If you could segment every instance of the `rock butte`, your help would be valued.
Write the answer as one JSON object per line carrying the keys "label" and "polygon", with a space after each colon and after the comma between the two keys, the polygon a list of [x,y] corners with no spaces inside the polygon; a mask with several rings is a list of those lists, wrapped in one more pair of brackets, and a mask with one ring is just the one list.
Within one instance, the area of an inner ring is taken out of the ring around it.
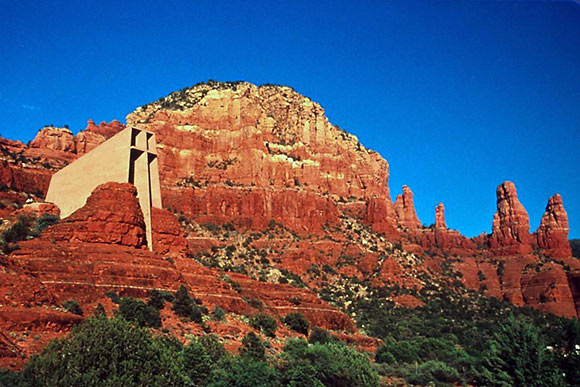
{"label": "rock butte", "polygon": [[[321,106],[288,87],[212,82],[187,88],[139,108],[125,118],[128,126],[155,135],[161,200],[167,209],[151,208],[151,237],[147,233],[139,189],[125,179],[90,188],[85,202],[59,224],[49,227],[40,237],[26,242],[0,265],[0,328],[14,333],[32,329],[43,333],[41,342],[18,345],[28,354],[38,352],[50,338],[64,334],[81,318],[44,307],[75,297],[86,309],[101,301],[109,312],[114,307],[103,294],[112,290],[128,295],[143,296],[152,288],[175,290],[182,283],[208,306],[218,305],[232,313],[251,313],[255,311],[242,297],[259,299],[267,312],[277,316],[299,310],[314,324],[345,333],[334,333],[369,349],[378,343],[357,333],[351,318],[319,298],[313,291],[284,284],[256,281],[249,276],[228,271],[228,277],[241,285],[240,294],[223,278],[223,268],[206,267],[187,256],[212,256],[232,245],[240,252],[255,248],[274,267],[301,276],[311,290],[321,289],[321,277],[312,275],[312,268],[328,266],[340,274],[381,286],[388,284],[422,288],[422,275],[436,276],[449,261],[467,287],[510,302],[569,317],[580,316],[580,261],[572,257],[568,241],[569,223],[560,194],[550,198],[539,229],[531,235],[527,212],[518,199],[514,183],[506,182],[497,187],[497,206],[491,234],[469,239],[447,226],[442,202],[435,208],[435,225],[423,228],[415,212],[413,192],[406,186],[393,203],[388,186],[388,162],[360,144],[356,137],[329,123]],[[95,124],[90,120],[86,129],[75,136],[67,128],[43,128],[29,145],[0,138],[0,182],[10,190],[0,192],[1,201],[24,205],[28,194],[46,193],[52,175],[78,158],[126,129],[120,122]],[[242,323],[211,326],[231,344],[231,338],[251,329]],[[54,212],[54,207],[38,205],[19,211],[10,206],[0,209],[3,219],[13,219],[23,211]],[[230,224],[237,232],[216,236],[195,225]],[[422,303],[411,295],[392,300],[414,308]],[[169,311],[163,310],[164,325],[175,331],[176,323]],[[0,340],[0,350],[10,352],[10,344]],[[277,223],[288,231],[274,233]],[[254,234],[262,237],[236,240]],[[154,251],[143,249],[150,242]]]}

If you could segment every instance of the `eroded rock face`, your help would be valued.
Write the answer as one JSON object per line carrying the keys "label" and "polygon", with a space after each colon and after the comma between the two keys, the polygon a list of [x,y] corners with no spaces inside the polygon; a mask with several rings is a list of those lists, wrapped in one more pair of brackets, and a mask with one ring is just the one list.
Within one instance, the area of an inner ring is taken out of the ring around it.
{"label": "eroded rock face", "polygon": [[563,205],[562,195],[556,194],[549,199],[544,215],[542,217],[540,226],[533,236],[533,241],[537,247],[543,250],[545,254],[554,257],[570,257],[572,254],[568,237],[569,230],[568,217]]}
{"label": "eroded rock face", "polygon": [[525,254],[531,252],[529,227],[529,218],[527,212],[518,199],[515,186],[512,182],[506,181],[497,187],[497,211],[494,216],[491,236],[489,242],[491,249],[495,250],[497,254],[504,255]]}
{"label": "eroded rock face", "polygon": [[110,123],[102,122],[97,125],[91,120],[89,120],[86,129],[78,133],[75,140],[77,153],[81,155],[86,153],[93,149],[125,128],[125,125],[116,120],[111,121]]}
{"label": "eroded rock face", "polygon": [[30,146],[32,148],[42,148],[46,150],[52,150],[65,152],[76,153],[76,148],[75,137],[71,131],[67,128],[51,127],[43,127],[38,133],[35,138],[31,141]]}
{"label": "eroded rock face", "polygon": [[418,218],[415,211],[413,199],[413,194],[411,190],[408,186],[403,186],[403,193],[397,196],[394,206],[397,218],[398,223],[401,228],[409,230],[417,229],[421,227],[421,223]]}
{"label": "eroded rock face", "polygon": [[[172,94],[161,100],[145,106],[127,116],[127,125],[136,125],[155,132],[158,144],[159,164],[164,199],[179,195],[185,185],[193,188],[192,200],[184,204],[174,203],[178,209],[193,217],[229,216],[232,221],[239,215],[243,217],[254,215],[272,218],[298,231],[308,230],[316,232],[320,224],[337,213],[335,202],[341,198],[361,198],[365,200],[373,196],[388,197],[388,163],[377,154],[363,147],[354,136],[329,123],[322,107],[288,87],[276,86],[257,86],[247,83],[200,85]],[[221,196],[235,198],[232,206],[211,202],[212,192],[220,192]],[[323,202],[330,199],[322,208],[322,213],[301,210],[304,204]],[[256,213],[247,213],[236,205],[237,201],[249,204]]]}
{"label": "eroded rock face", "polygon": [[70,241],[94,243],[108,243],[136,247],[145,246],[145,225],[137,197],[137,189],[130,183],[116,183],[110,182],[98,186],[87,200],[86,205],[82,207],[56,225],[52,226],[42,235],[42,239],[58,241]]}

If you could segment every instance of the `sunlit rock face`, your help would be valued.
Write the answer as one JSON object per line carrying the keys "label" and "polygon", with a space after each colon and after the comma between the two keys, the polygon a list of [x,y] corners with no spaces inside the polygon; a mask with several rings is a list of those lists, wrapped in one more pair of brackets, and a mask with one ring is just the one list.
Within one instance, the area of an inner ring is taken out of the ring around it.
{"label": "sunlit rock face", "polygon": [[201,221],[232,221],[252,227],[264,227],[272,218],[299,232],[319,232],[323,225],[336,223],[338,219],[337,201],[366,201],[373,197],[379,197],[390,202],[388,187],[388,163],[378,154],[363,147],[354,136],[329,123],[321,106],[288,87],[276,86],[257,86],[247,83],[203,84],[171,94],[165,98],[140,108],[127,116],[127,123],[155,132],[159,147],[160,173],[165,204],[179,209]]}

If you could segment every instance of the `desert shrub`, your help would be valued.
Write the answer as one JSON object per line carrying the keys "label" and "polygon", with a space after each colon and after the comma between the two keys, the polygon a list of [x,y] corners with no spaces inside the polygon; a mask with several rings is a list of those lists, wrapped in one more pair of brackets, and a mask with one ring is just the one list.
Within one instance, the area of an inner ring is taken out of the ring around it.
{"label": "desert shrub", "polygon": [[207,352],[204,346],[197,340],[192,340],[188,345],[184,347],[180,357],[181,365],[188,380],[193,385],[199,385],[206,380],[211,372],[214,368],[214,363]]}
{"label": "desert shrub", "polygon": [[79,303],[75,300],[66,300],[62,305],[66,310],[74,314],[82,316],[83,314],[82,308],[81,308]]}
{"label": "desert shrub", "polygon": [[20,215],[17,220],[11,227],[4,231],[2,235],[5,242],[10,243],[14,243],[26,239],[31,233],[31,227],[34,220],[28,216]]}
{"label": "desert shrub", "polygon": [[68,337],[52,341],[40,355],[32,357],[24,371],[24,378],[35,386],[125,386],[144,385],[183,386],[184,381],[177,364],[174,360],[177,354],[161,340],[152,338],[149,332],[122,319],[91,318],[76,326]]}
{"label": "desert shrub", "polygon": [[142,301],[131,297],[122,297],[117,314],[126,320],[136,323],[139,327],[161,327],[161,320],[159,310],[152,306],[146,304]]}
{"label": "desert shrub", "polygon": [[443,362],[432,360],[426,362],[419,365],[414,373],[412,373],[406,378],[410,383],[424,386],[434,382],[437,385],[441,385],[442,383],[451,384],[461,383],[462,381],[456,369],[449,366]]}
{"label": "desert shrub", "polygon": [[189,318],[193,321],[197,323],[202,323],[202,313],[194,301],[191,299],[185,286],[181,285],[175,295],[172,310],[179,316]]}
{"label": "desert shrub", "polygon": [[48,227],[51,225],[59,223],[60,219],[58,216],[53,215],[46,213],[44,213],[37,221],[33,231],[35,235],[38,235]]}
{"label": "desert shrub", "polygon": [[211,360],[215,363],[219,361],[219,360],[228,356],[228,352],[225,349],[222,343],[221,343],[216,335],[210,334],[212,335],[205,335],[198,338],[199,343],[204,347]]}
{"label": "desert shrub", "polygon": [[275,318],[264,313],[257,313],[250,317],[250,326],[262,332],[267,336],[271,337],[275,337],[275,333],[277,328],[277,323]]}
{"label": "desert shrub", "polygon": [[313,328],[308,339],[309,342],[313,344],[323,344],[335,342],[336,340],[327,330],[317,327],[313,327]]}
{"label": "desert shrub", "polygon": [[281,386],[276,370],[265,362],[257,360],[247,356],[226,359],[220,362],[219,367],[214,370],[210,376],[208,386],[215,387],[229,387],[233,386],[240,387],[277,387]]}
{"label": "desert shrub", "polygon": [[242,341],[242,347],[240,350],[240,355],[243,357],[248,357],[256,360],[261,361],[265,360],[265,346],[258,336],[253,332],[249,332]]}
{"label": "desert shrub", "polygon": [[106,312],[104,307],[101,303],[97,303],[99,304],[95,307],[93,314],[94,317],[106,317]]}
{"label": "desert shrub", "polygon": [[291,313],[284,317],[283,321],[288,327],[296,332],[301,333],[308,336],[310,325],[309,321],[305,318],[303,314],[299,313]]}
{"label": "desert shrub", "polygon": [[161,293],[161,292],[155,289],[154,289],[149,292],[149,298],[147,304],[157,309],[163,309],[165,303],[165,299]]}
{"label": "desert shrub", "polygon": [[291,339],[287,343],[280,358],[278,366],[281,376],[282,383],[286,385],[303,386],[309,385],[324,386],[377,386],[379,382],[378,374],[373,368],[367,356],[345,345],[333,343],[325,344],[309,344],[303,339]]}
{"label": "desert shrub", "polygon": [[223,321],[226,316],[226,312],[221,308],[222,307],[216,306],[213,311],[212,314],[212,318],[217,321]]}

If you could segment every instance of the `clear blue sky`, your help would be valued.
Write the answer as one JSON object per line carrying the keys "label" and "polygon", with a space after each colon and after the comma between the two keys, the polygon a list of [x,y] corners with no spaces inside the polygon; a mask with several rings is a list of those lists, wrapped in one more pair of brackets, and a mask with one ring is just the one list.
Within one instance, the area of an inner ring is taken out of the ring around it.
{"label": "clear blue sky", "polygon": [[520,199],[530,214],[532,231],[536,229],[549,196],[560,191],[570,218],[571,237],[580,238],[580,7],[577,2],[533,2],[301,1],[90,1],[0,1],[0,133],[5,137],[29,141],[44,124],[68,125],[76,132],[84,128],[89,117],[97,121],[123,118],[135,108],[186,86],[210,79],[286,84],[322,104],[332,122],[356,134],[364,145],[380,152],[390,163],[392,199],[404,183],[413,188],[418,215],[425,225],[433,222],[436,203],[445,202],[448,226],[471,236],[490,230],[495,206],[495,187],[506,179],[516,182]]}

